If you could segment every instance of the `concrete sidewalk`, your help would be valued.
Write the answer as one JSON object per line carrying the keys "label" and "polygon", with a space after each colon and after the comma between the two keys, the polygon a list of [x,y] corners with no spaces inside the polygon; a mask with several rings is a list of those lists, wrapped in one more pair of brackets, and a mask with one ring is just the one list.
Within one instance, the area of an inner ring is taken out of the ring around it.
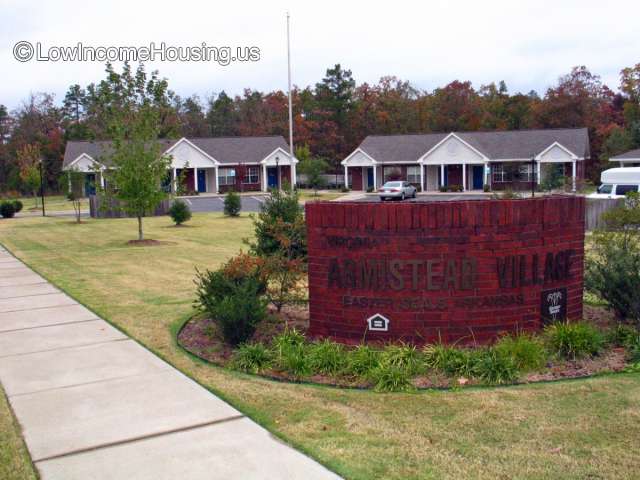
{"label": "concrete sidewalk", "polygon": [[117,330],[50,284],[0,247],[0,380],[22,429],[31,456],[43,480],[106,479],[297,479],[326,479],[338,477],[314,461],[281,442],[236,410]]}

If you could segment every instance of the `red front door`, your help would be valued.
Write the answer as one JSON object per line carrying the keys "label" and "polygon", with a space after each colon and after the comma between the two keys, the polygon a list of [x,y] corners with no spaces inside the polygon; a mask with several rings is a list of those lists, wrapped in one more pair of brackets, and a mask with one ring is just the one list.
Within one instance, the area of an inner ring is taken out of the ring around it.
{"label": "red front door", "polygon": [[447,185],[452,186],[457,185],[462,186],[462,165],[447,165]]}

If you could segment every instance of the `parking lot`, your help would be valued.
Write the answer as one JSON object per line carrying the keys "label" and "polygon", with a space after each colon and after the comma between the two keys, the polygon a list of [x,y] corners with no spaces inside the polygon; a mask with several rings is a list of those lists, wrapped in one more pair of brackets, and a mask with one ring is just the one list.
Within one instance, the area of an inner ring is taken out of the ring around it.
{"label": "parking lot", "polygon": [[[481,193],[475,194],[468,194],[418,194],[416,198],[408,198],[404,200],[384,200],[388,202],[422,202],[445,201],[481,200],[484,199],[491,198],[491,194],[485,194]],[[362,197],[354,199],[352,201],[363,202],[382,202],[379,196],[375,194],[367,194]]]}
{"label": "parking lot", "polygon": [[[220,196],[206,196],[201,197],[194,197],[182,198],[189,206],[192,212],[222,212],[224,207],[224,197]],[[256,195],[245,195],[241,196],[242,211],[247,212],[259,212],[265,196],[257,192]]]}

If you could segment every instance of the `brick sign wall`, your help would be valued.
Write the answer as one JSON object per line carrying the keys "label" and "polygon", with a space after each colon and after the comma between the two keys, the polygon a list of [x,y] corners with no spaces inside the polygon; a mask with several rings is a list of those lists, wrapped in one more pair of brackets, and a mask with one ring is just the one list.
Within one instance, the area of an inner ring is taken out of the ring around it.
{"label": "brick sign wall", "polygon": [[313,202],[306,205],[309,252],[310,335],[347,342],[401,340],[422,343],[441,340],[445,342],[488,342],[504,331],[538,330],[547,322],[566,319],[576,320],[582,317],[584,237],[584,197],[557,196],[519,200],[493,200],[416,203],[357,203]]}

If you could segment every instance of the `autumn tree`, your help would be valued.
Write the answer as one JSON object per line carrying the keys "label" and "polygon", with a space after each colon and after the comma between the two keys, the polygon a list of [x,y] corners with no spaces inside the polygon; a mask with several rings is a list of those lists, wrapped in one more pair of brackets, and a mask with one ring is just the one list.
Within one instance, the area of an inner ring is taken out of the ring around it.
{"label": "autumn tree", "polygon": [[19,174],[24,188],[32,193],[35,203],[35,207],[38,208],[38,191],[41,187],[40,165],[41,159],[40,151],[37,145],[27,144],[18,150],[17,157],[19,168]]}

